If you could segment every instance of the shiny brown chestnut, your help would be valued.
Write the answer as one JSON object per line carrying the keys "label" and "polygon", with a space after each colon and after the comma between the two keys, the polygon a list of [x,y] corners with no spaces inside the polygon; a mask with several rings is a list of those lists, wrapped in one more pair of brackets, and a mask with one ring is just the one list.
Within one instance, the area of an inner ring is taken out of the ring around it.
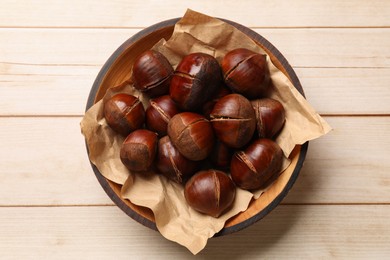
{"label": "shiny brown chestnut", "polygon": [[145,119],[145,112],[144,108],[142,104],[138,98],[131,95],[124,94],[120,93],[115,95],[109,99],[104,103],[104,116],[109,126],[115,131],[124,136],[126,136],[131,132],[137,129],[141,128],[144,123]]}
{"label": "shiny brown chestnut", "polygon": [[210,153],[213,147],[214,143],[214,135],[212,127],[209,121],[203,116],[195,113],[189,112],[184,112],[177,114],[169,121],[168,126],[168,135],[174,145],[179,151],[179,152],[189,160],[198,161],[205,159]]}
{"label": "shiny brown chestnut", "polygon": [[235,92],[239,93],[250,99],[258,98],[265,95],[269,87],[270,77],[265,55],[257,53],[247,49],[239,48],[240,49],[235,49],[227,53],[224,57],[221,63],[225,83]]}
{"label": "shiny brown chestnut", "polygon": [[284,125],[285,121],[285,110],[282,104],[278,101],[274,99],[268,98],[261,98],[263,99],[252,100],[251,103],[256,114],[257,130],[259,138],[273,138],[281,130]]}
{"label": "shiny brown chestnut", "polygon": [[170,84],[170,96],[178,105],[182,110],[191,111],[196,111],[201,109],[204,103],[210,99],[214,94],[216,92],[222,81],[222,73],[218,61],[213,56],[203,53],[192,53],[183,58],[176,68]]}
{"label": "shiny brown chestnut", "polygon": [[148,50],[140,54],[135,60],[133,65],[132,80],[135,88],[139,90],[145,94],[150,97],[155,97],[167,94],[169,93],[169,88],[171,77],[173,73],[173,68],[167,59],[164,55],[157,51],[152,50]]}
{"label": "shiny brown chestnut", "polygon": [[210,114],[214,106],[219,99],[227,95],[232,93],[231,90],[224,85],[223,85],[219,87],[216,93],[211,100],[208,101],[203,105],[202,110],[203,114],[206,118],[210,119]]}
{"label": "shiny brown chestnut", "polygon": [[246,190],[255,190],[261,188],[273,177],[280,172],[282,165],[283,157],[283,153],[279,145],[270,139],[263,138],[257,140],[253,143],[244,151],[236,152],[232,158],[230,170],[232,179],[237,186]]}
{"label": "shiny brown chestnut", "polygon": [[191,207],[197,211],[211,216],[217,218],[233,205],[235,197],[236,189],[234,184],[226,173],[216,170],[207,170],[205,171],[201,171],[192,176],[185,186],[184,192],[185,198],[190,207]]}
{"label": "shiny brown chestnut", "polygon": [[165,136],[159,140],[158,145],[158,152],[156,164],[158,171],[169,179],[181,184],[187,180],[197,171],[198,167],[198,163],[194,161],[189,160],[182,155],[174,146],[168,136]]}
{"label": "shiny brown chestnut", "polygon": [[175,103],[170,97],[169,95],[165,95],[160,97],[150,100],[150,106],[146,110],[146,124],[147,128],[159,134],[159,136],[163,136],[167,134],[167,128],[169,120],[176,114],[179,113],[179,109],[177,107]]}
{"label": "shiny brown chestnut", "polygon": [[211,122],[217,138],[230,147],[236,148],[240,148],[247,144],[252,137],[254,133],[256,126],[255,114],[250,101],[240,94],[229,94],[218,100],[210,114]]}
{"label": "shiny brown chestnut", "polygon": [[151,131],[144,129],[138,129],[127,136],[122,145],[120,152],[120,158],[122,162],[130,171],[139,172],[143,172],[148,171],[151,167],[153,163],[156,156],[157,148],[158,141],[157,134]]}

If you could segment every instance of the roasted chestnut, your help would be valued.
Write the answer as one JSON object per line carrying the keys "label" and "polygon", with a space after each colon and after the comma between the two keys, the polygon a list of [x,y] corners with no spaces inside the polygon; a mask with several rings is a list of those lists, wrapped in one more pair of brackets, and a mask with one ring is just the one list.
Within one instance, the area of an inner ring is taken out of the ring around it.
{"label": "roasted chestnut", "polygon": [[239,93],[250,99],[258,98],[264,95],[268,90],[270,78],[268,67],[266,61],[266,56],[244,48],[240,48],[228,52],[224,57],[221,63],[225,83],[235,92]]}
{"label": "roasted chestnut", "polygon": [[217,140],[214,145],[213,149],[209,156],[210,161],[213,166],[213,168],[222,169],[226,169],[230,166],[230,162],[233,154],[233,149],[232,149],[225,144],[218,140]]}
{"label": "roasted chestnut", "polygon": [[230,89],[223,85],[219,87],[216,93],[212,98],[212,99],[208,101],[203,105],[202,110],[203,114],[206,118],[210,119],[210,114],[214,106],[219,99],[227,95],[232,93]]}
{"label": "roasted chestnut", "polygon": [[178,183],[184,183],[190,177],[195,173],[198,168],[198,163],[194,161],[189,160],[182,155],[173,145],[168,136],[165,136],[159,140],[158,147],[158,152],[156,165],[159,172],[168,178]]}
{"label": "roasted chestnut", "polygon": [[218,61],[213,56],[203,53],[193,53],[184,57],[177,67],[172,78],[170,86],[170,96],[178,105],[182,109],[188,111],[196,111],[201,109],[204,103],[210,99],[214,94],[216,92],[222,81],[222,73]]}
{"label": "roasted chestnut", "polygon": [[150,100],[150,106],[146,110],[146,124],[147,128],[159,134],[159,136],[163,136],[167,134],[167,128],[169,120],[176,114],[179,113],[179,109],[177,107],[175,103],[170,97],[169,95],[165,95],[160,97]]}
{"label": "roasted chestnut", "polygon": [[151,167],[153,163],[156,156],[157,148],[158,141],[157,134],[151,131],[144,129],[138,129],[127,136],[122,145],[120,152],[120,158],[122,162],[130,171],[139,172],[143,172],[148,171]]}
{"label": "roasted chestnut", "polygon": [[144,123],[145,119],[145,112],[144,108],[142,104],[138,98],[131,95],[124,94],[120,93],[115,95],[109,99],[104,103],[104,116],[109,126],[115,131],[124,136],[126,136],[131,132],[137,129],[141,128]]}
{"label": "roasted chestnut", "polygon": [[150,97],[155,97],[167,94],[169,93],[169,88],[171,77],[173,73],[173,68],[167,59],[164,55],[157,51],[152,50],[148,50],[139,55],[135,60],[133,65],[132,72],[132,79],[134,87]]}
{"label": "roasted chestnut", "polygon": [[218,100],[210,114],[211,122],[218,139],[230,147],[236,148],[240,148],[247,144],[252,137],[254,133],[256,126],[255,113],[249,100],[243,96],[238,94],[229,94]]}
{"label": "roasted chestnut", "polygon": [[284,124],[285,120],[285,111],[283,105],[278,101],[274,99],[268,98],[261,98],[263,99],[252,100],[251,103],[256,114],[257,130],[259,138],[273,138],[282,128]]}
{"label": "roasted chestnut", "polygon": [[210,153],[213,147],[214,143],[214,135],[212,127],[209,121],[203,116],[195,113],[189,112],[184,112],[175,115],[168,123],[168,135],[174,145],[179,151],[180,153],[188,159],[195,161],[199,161],[205,159]]}
{"label": "roasted chestnut", "polygon": [[231,162],[231,167],[230,167],[232,179],[237,186],[243,189],[252,190],[263,188],[269,179],[280,172],[282,166],[283,152],[277,143],[269,139],[262,138],[255,141],[244,151],[240,151],[235,153]]}
{"label": "roasted chestnut", "polygon": [[211,216],[217,218],[229,208],[230,208],[234,201],[236,189],[234,184],[227,174],[223,172],[215,170],[209,170],[205,171],[201,171],[192,176],[185,186],[184,192],[185,198],[190,207],[200,212]]}

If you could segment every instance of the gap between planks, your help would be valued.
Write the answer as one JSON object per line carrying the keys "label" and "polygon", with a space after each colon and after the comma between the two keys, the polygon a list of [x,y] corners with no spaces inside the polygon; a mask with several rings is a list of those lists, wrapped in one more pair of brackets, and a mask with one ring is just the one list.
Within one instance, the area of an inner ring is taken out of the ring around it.
{"label": "gap between planks", "polygon": [[[31,205],[0,205],[0,208],[60,208],[65,207],[69,208],[74,207],[117,207],[117,205],[113,203],[111,204],[72,204],[50,205],[41,204]],[[388,203],[285,203],[281,202],[278,206],[390,206],[390,202]]]}
{"label": "gap between planks", "polygon": [[[126,29],[136,29],[141,30],[147,28],[143,26],[139,27],[135,26],[122,26],[124,27],[116,26],[86,26],[56,26],[58,27],[52,26],[0,26],[0,29],[51,29],[56,30],[61,29],[59,30],[65,29],[63,30],[70,29],[78,29],[82,30],[87,29],[110,29],[114,30],[119,29],[117,30]],[[390,28],[390,26],[251,26],[247,28],[254,29],[386,29]],[[149,25],[152,26],[153,24]]]}

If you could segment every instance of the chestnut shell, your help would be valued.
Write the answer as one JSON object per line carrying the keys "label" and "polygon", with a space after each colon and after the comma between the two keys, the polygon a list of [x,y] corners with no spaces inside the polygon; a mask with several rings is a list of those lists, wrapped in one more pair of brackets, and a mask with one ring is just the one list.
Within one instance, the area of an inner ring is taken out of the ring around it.
{"label": "chestnut shell", "polygon": [[268,98],[264,98],[251,101],[254,110],[256,115],[257,130],[259,138],[273,138],[277,134],[278,134],[283,127],[285,122],[285,110],[282,104],[278,101],[274,99]]}
{"label": "chestnut shell", "polygon": [[131,95],[121,93],[113,96],[104,103],[103,113],[108,125],[115,131],[123,136],[127,136],[131,132],[137,129],[141,128],[144,123],[145,119],[145,112],[144,108],[142,104],[138,98]]}
{"label": "chestnut shell", "polygon": [[283,153],[279,145],[270,139],[263,138],[255,141],[244,151],[235,152],[231,162],[231,175],[232,179],[237,186],[243,189],[252,190],[263,188],[272,177],[280,172],[282,165]]}
{"label": "chestnut shell", "polygon": [[146,124],[147,128],[153,131],[158,133],[159,136],[163,136],[167,134],[167,128],[169,120],[176,114],[180,112],[174,101],[170,97],[169,95],[165,95],[154,99],[150,100],[150,106],[146,110]]}
{"label": "chestnut shell", "polygon": [[120,152],[120,158],[123,164],[131,171],[140,172],[144,172],[150,170],[156,156],[158,139],[157,134],[151,131],[144,129],[138,129],[127,136],[122,145]]}
{"label": "chestnut shell", "polygon": [[258,98],[263,96],[267,93],[270,81],[270,76],[266,60],[266,56],[243,48],[238,48],[227,53],[222,60],[221,65],[225,82],[234,92],[239,93],[250,99]]}
{"label": "chestnut shell", "polygon": [[216,92],[222,81],[222,73],[218,61],[213,56],[203,53],[192,53],[183,58],[176,68],[170,84],[170,96],[178,105],[182,110],[191,111],[196,111],[200,110],[205,102],[211,99],[215,92]]}
{"label": "chestnut shell", "polygon": [[168,126],[168,135],[174,145],[179,151],[182,155],[191,160],[195,161],[199,161],[205,159],[210,153],[213,147],[214,143],[214,135],[212,127],[209,121],[203,116],[195,113],[189,112],[183,112],[178,114],[177,114],[169,121]]}
{"label": "chestnut shell", "polygon": [[147,50],[139,55],[135,60],[133,66],[132,79],[134,87],[150,97],[155,97],[163,95],[168,94],[171,77],[173,73],[173,68],[165,56],[159,52],[154,50]]}
{"label": "chestnut shell", "polygon": [[191,207],[197,211],[211,216],[217,218],[229,208],[230,208],[234,201],[236,190],[235,186],[231,179],[224,172],[216,170],[208,170],[204,171],[201,171],[192,176],[185,185],[184,194],[187,202]]}
{"label": "chestnut shell", "polygon": [[198,163],[194,161],[189,160],[182,155],[174,146],[168,136],[165,136],[159,140],[158,147],[158,152],[156,164],[158,171],[168,178],[178,183],[184,183],[190,177],[195,173],[198,168]]}
{"label": "chestnut shell", "polygon": [[230,147],[236,148],[240,148],[247,144],[253,136],[256,126],[255,113],[249,100],[239,94],[229,94],[218,100],[210,114],[211,122],[214,130],[218,139]]}

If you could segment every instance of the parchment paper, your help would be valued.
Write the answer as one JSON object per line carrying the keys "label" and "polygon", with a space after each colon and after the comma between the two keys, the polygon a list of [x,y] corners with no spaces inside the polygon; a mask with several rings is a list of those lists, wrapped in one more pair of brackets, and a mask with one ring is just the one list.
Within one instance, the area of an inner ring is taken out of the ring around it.
{"label": "parchment paper", "polygon": [[[106,178],[122,185],[122,196],[137,205],[148,207],[153,211],[158,229],[163,236],[188,248],[195,255],[204,248],[209,238],[222,229],[227,219],[245,210],[253,197],[258,198],[263,191],[250,192],[238,189],[233,207],[227,212],[218,218],[209,217],[192,210],[185,202],[182,186],[168,180],[164,177],[155,173],[149,173],[144,175],[131,173],[124,167],[119,158],[119,151],[124,138],[112,131],[105,121],[102,111],[104,101],[116,93],[129,93],[140,97],[146,108],[149,100],[140,93],[132,88],[130,81],[119,86],[111,88],[103,99],[90,108],[86,113],[81,123],[81,129],[86,139],[90,159]],[[220,61],[227,52],[236,48],[246,48],[261,53],[266,53],[248,37],[236,28],[220,20],[193,11],[188,9],[184,16],[176,25],[172,37],[166,41],[163,39],[153,47],[165,55],[175,68],[183,56],[195,52],[203,52],[214,56]],[[286,76],[273,65],[268,55],[267,60],[270,71],[273,88],[271,97],[281,101],[286,111],[286,124],[276,140],[281,147],[287,158],[295,145],[317,138],[329,132],[331,128],[310,105],[293,86]]]}

